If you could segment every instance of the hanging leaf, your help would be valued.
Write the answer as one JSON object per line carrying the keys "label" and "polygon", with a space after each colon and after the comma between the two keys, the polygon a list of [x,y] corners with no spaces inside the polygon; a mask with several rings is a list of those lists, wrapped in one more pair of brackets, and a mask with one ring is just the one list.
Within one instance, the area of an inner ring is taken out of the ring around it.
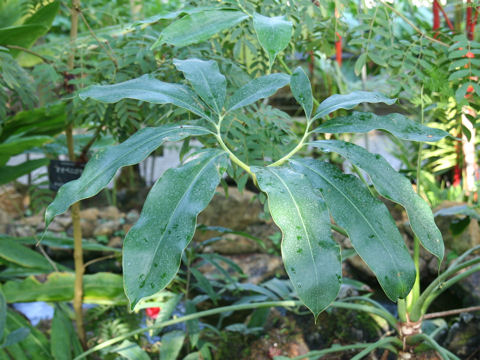
{"label": "hanging leaf", "polygon": [[227,166],[227,156],[225,152],[214,149],[202,151],[196,158],[176,169],[169,169],[153,186],[146,200],[140,217],[136,225],[131,228],[124,241],[123,260],[125,291],[130,301],[132,309],[143,298],[158,292],[168,285],[175,276],[179,268],[181,260],[181,255],[193,236],[195,230],[197,214],[207,206],[214,194],[221,177]]}
{"label": "hanging leaf", "polygon": [[437,141],[447,136],[451,135],[443,130],[428,127],[409,119],[404,115],[396,113],[385,115],[376,115],[372,113],[354,112],[350,115],[335,118],[325,122],[312,131],[314,132],[325,133],[365,133],[375,129],[385,130],[401,139],[412,141],[425,142],[430,142]]}
{"label": "hanging leaf", "polygon": [[210,118],[205,114],[203,105],[194,92],[184,85],[162,82],[151,75],[147,74],[138,78],[115,84],[109,85],[94,85],[79,93],[79,97],[84,100],[90,98],[106,103],[114,103],[126,98],[138,100],[156,104],[173,104],[179,107],[186,109],[199,116],[208,119]]}
{"label": "hanging leaf", "polygon": [[161,342],[162,341],[160,349],[160,359],[165,360],[176,360],[179,353],[183,345],[185,337],[185,333],[183,331],[175,330],[163,335]]}
{"label": "hanging leaf", "polygon": [[266,52],[268,53],[270,62],[270,68],[271,68],[278,53],[285,49],[288,45],[292,36],[292,31],[293,27],[292,23],[283,16],[272,17],[268,17],[255,13],[253,17],[253,25],[258,37],[259,42]]}
{"label": "hanging leaf", "polygon": [[219,72],[218,64],[214,61],[205,61],[197,59],[192,59],[182,60],[174,59],[173,63],[177,68],[178,70],[183,72],[186,78],[192,85],[197,94],[204,100],[204,102],[214,109],[218,115],[221,113],[225,101],[226,93],[226,77]]}
{"label": "hanging leaf", "polygon": [[306,175],[314,187],[319,190],[327,205],[336,223],[345,229],[356,251],[375,274],[386,295],[394,302],[399,298],[405,298],[411,289],[415,279],[415,267],[407,248],[386,206],[380,201],[372,196],[357,177],[342,173],[335,165],[312,159],[290,161],[295,168]]}
{"label": "hanging leaf", "polygon": [[368,55],[367,53],[362,53],[357,59],[355,63],[354,68],[355,75],[360,76],[363,67],[365,66]]}
{"label": "hanging leaf", "polygon": [[336,94],[329,97],[322,102],[318,107],[314,117],[313,117],[312,121],[325,116],[339,109],[351,109],[361,103],[379,103],[383,102],[389,105],[393,104],[397,100],[388,98],[381,94],[376,92],[358,91],[351,92],[353,93],[342,95]]}
{"label": "hanging leaf", "polygon": [[81,346],[75,330],[67,314],[66,315],[60,306],[56,305],[51,327],[51,352],[54,360],[69,360],[73,359],[73,355],[78,355],[78,349],[81,353]]}
{"label": "hanging leaf", "polygon": [[30,268],[49,270],[53,270],[53,268],[49,261],[45,257],[39,253],[23,245],[17,241],[13,239],[4,238],[0,238],[0,258],[20,266]]}
{"label": "hanging leaf", "polygon": [[167,125],[159,127],[141,129],[124,142],[118,145],[105,148],[98,151],[90,160],[87,164],[80,178],[76,180],[69,182],[60,188],[55,199],[47,208],[45,215],[47,228],[54,217],[65,212],[74,203],[80,200],[93,196],[109,184],[118,169],[124,166],[132,165],[142,161],[152,152],[166,141],[178,141],[190,136],[197,136],[209,134],[208,130],[202,127],[183,125]]}
{"label": "hanging leaf", "polygon": [[152,45],[151,49],[154,49],[165,43],[178,47],[182,47],[201,42],[207,40],[214,35],[222,31],[230,28],[238,24],[249,17],[240,11],[216,10],[211,10],[187,15],[176,21],[165,28],[160,35],[159,39]]}
{"label": "hanging leaf", "polygon": [[288,168],[269,167],[265,168],[256,167],[251,169],[255,172],[260,189],[268,195],[268,206],[273,219],[282,231],[283,235],[281,247],[283,260],[285,268],[300,299],[313,313],[315,317],[334,300],[340,288],[341,278],[341,265],[340,248],[333,240],[331,235],[329,214],[324,202],[315,192],[305,176]]}
{"label": "hanging leaf", "polygon": [[313,106],[313,98],[310,80],[301,67],[297,67],[291,76],[290,81],[290,87],[293,94],[298,103],[303,107],[308,121],[311,117]]}
{"label": "hanging leaf", "polygon": [[149,355],[137,344],[128,340],[124,340],[121,344],[109,350],[109,353],[115,353],[128,360],[150,360]]}
{"label": "hanging leaf", "polygon": [[309,144],[323,150],[333,151],[344,157],[352,163],[367,172],[371,179],[374,186],[381,195],[403,206],[406,210],[412,229],[419,239],[425,249],[434,255],[440,262],[444,257],[444,246],[441,234],[434,221],[434,217],[430,208],[424,200],[414,192],[410,182],[403,176],[394,170],[388,162],[381,156],[377,154],[372,154],[363,148],[354,144],[341,141],[329,140],[331,141],[316,141]]}
{"label": "hanging leaf", "polygon": [[257,78],[251,81],[236,91],[230,99],[229,97],[228,106],[227,106],[229,112],[239,108],[249,105],[261,99],[271,96],[279,89],[287,85],[290,80],[290,76],[280,73],[276,73],[274,74],[268,75]]}

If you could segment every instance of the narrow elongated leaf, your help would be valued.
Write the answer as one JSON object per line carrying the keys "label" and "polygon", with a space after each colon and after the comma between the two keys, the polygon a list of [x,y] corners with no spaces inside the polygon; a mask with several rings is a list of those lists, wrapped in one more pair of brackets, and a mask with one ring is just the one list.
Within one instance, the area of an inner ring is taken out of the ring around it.
{"label": "narrow elongated leaf", "polygon": [[[44,282],[40,282],[33,276],[21,281],[8,281],[2,286],[7,303],[41,301],[53,302],[64,301],[70,301],[73,299],[75,275],[72,273],[65,273],[55,272],[48,275]],[[117,305],[126,304],[126,300],[123,289],[122,276],[110,273],[96,273],[95,275],[84,275],[84,303],[109,304]]]}
{"label": "narrow elongated leaf", "polygon": [[204,128],[195,126],[169,125],[151,128],[145,128],[140,130],[124,142],[118,145],[106,148],[99,151],[93,156],[87,164],[80,178],[63,185],[59,190],[55,199],[48,207],[46,211],[45,216],[47,226],[50,224],[54,217],[65,212],[72,204],[80,200],[93,196],[109,184],[118,169],[124,166],[132,165],[142,161],[153,151],[166,141],[178,141],[190,136],[196,136],[209,134],[209,131]]}
{"label": "narrow elongated leaf", "polygon": [[25,327],[14,330],[6,335],[5,340],[3,344],[1,344],[0,349],[2,348],[6,348],[12,345],[20,342],[26,339],[30,333],[29,329]]}
{"label": "narrow elongated leaf", "polygon": [[412,229],[419,239],[425,249],[431,253],[441,261],[444,255],[444,246],[441,234],[434,221],[434,217],[430,208],[426,202],[414,192],[410,182],[403,176],[394,170],[388,162],[381,156],[377,154],[372,154],[363,148],[354,144],[341,141],[329,140],[331,141],[315,141],[310,144],[314,146],[329,151],[333,151],[339,154],[368,173],[375,187],[381,195],[403,206],[406,210]]}
{"label": "narrow elongated leaf", "polygon": [[55,360],[69,360],[73,358],[73,351],[81,347],[78,337],[67,314],[65,314],[61,307],[57,305],[53,316],[51,330],[51,351],[52,355]]}
{"label": "narrow elongated leaf", "polygon": [[276,73],[274,74],[268,75],[257,78],[251,81],[236,91],[230,99],[229,98],[227,109],[230,111],[249,105],[261,99],[271,96],[279,89],[287,85],[290,80],[290,76],[280,73]]}
{"label": "narrow elongated leaf", "polygon": [[185,16],[166,27],[162,32],[159,39],[150,47],[153,49],[165,43],[178,47],[182,47],[201,42],[207,40],[214,35],[222,31],[232,27],[249,17],[241,11],[216,10],[195,13]]}
{"label": "narrow elongated leaf", "polygon": [[28,174],[34,170],[38,168],[49,164],[49,159],[45,158],[41,159],[30,160],[15,166],[0,166],[0,185],[8,183],[24,175]]}
{"label": "narrow elongated leaf", "polygon": [[44,256],[37,252],[28,248],[17,241],[12,239],[6,239],[2,238],[4,239],[0,239],[0,258],[7,260],[7,261],[24,267],[51,270],[53,270],[52,266],[49,262]]}
{"label": "narrow elongated leaf", "polygon": [[192,85],[194,89],[201,98],[219,114],[221,113],[225,101],[226,93],[226,77],[220,73],[218,65],[214,60],[206,61],[194,58],[194,59],[181,60],[175,59],[174,64],[178,69],[184,73],[185,77]]}
{"label": "narrow elongated leaf", "polygon": [[183,331],[176,330],[170,332],[166,334],[162,337],[162,345],[160,348],[160,358],[166,360],[176,360],[179,353],[183,345],[185,334]]}
{"label": "narrow elongated leaf", "polygon": [[386,206],[380,201],[372,196],[359,179],[352,175],[343,174],[337,167],[329,163],[311,159],[291,161],[295,169],[301,170],[308,178],[314,187],[319,190],[337,224],[346,230],[357,252],[375,274],[385,293],[391,300],[395,301],[399,298],[405,298],[413,285],[415,278],[415,267],[407,248]]}
{"label": "narrow elongated leaf", "polygon": [[131,303],[132,308],[143,298],[151,295],[163,289],[175,277],[180,265],[182,253],[192,238],[195,230],[197,214],[207,206],[214,194],[221,177],[227,166],[227,156],[225,152],[211,148],[201,153],[194,159],[179,168],[168,170],[153,186],[146,200],[139,220],[128,233],[124,241],[123,260],[125,291]]}
{"label": "narrow elongated leaf", "polygon": [[291,90],[294,96],[297,101],[303,108],[306,116],[309,121],[312,113],[313,107],[313,98],[310,80],[301,67],[297,67],[291,76],[290,83]]}
{"label": "narrow elongated leaf", "polygon": [[292,36],[292,30],[293,26],[291,22],[287,20],[284,16],[268,17],[255,13],[253,17],[253,24],[259,41],[261,45],[269,55],[270,67],[271,68],[278,53],[285,49],[288,45]]}
{"label": "narrow elongated leaf", "polygon": [[8,139],[0,145],[0,152],[1,156],[11,156],[15,155],[20,154],[26,150],[42,145],[53,140],[53,138],[48,136],[27,136],[23,137],[13,137]]}
{"label": "narrow elongated leaf", "polygon": [[208,116],[205,114],[201,100],[187,87],[183,85],[163,82],[153,77],[152,75],[147,74],[138,78],[111,85],[94,85],[79,93],[79,98],[84,99],[91,98],[106,103],[114,103],[126,98],[134,99],[157,104],[173,104],[179,107],[186,109],[199,116],[208,119]]}
{"label": "narrow elongated leaf", "polygon": [[137,344],[128,340],[124,340],[120,345],[113,348],[109,353],[115,353],[119,354],[123,358],[130,360],[150,360],[150,358],[146,352]]}
{"label": "narrow elongated leaf", "polygon": [[6,322],[6,312],[7,310],[5,297],[1,288],[0,289],[0,343],[2,343]]}
{"label": "narrow elongated leaf", "polygon": [[312,120],[314,120],[327,115],[339,109],[351,109],[361,103],[379,103],[383,102],[389,105],[393,104],[397,100],[388,98],[381,94],[376,92],[358,91],[351,92],[353,93],[342,95],[336,94],[329,97],[322,102],[318,107],[315,115]]}
{"label": "narrow elongated leaf", "polygon": [[281,247],[283,260],[286,270],[299,297],[302,301],[316,316],[334,300],[340,288],[341,278],[341,266],[340,247],[332,240],[330,226],[330,219],[327,208],[324,202],[314,190],[305,176],[288,168],[263,168],[255,167],[251,169],[255,172],[261,190],[267,193],[269,209],[273,219],[282,231],[283,235]]}
{"label": "narrow elongated leaf", "polygon": [[327,121],[312,131],[314,132],[327,133],[364,133],[376,129],[386,130],[397,137],[401,139],[413,141],[425,141],[423,142],[437,141],[447,136],[450,136],[450,134],[440,129],[430,128],[412,120],[401,114],[396,113],[385,115],[376,115],[372,113],[354,112],[351,115],[339,117]]}

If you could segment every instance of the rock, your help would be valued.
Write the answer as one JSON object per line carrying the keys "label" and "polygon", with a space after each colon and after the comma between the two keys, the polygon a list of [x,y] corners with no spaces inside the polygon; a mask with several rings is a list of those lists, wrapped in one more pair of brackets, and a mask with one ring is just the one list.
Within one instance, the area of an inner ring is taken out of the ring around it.
{"label": "rock", "polygon": [[[236,188],[230,187],[228,193],[228,198],[222,189],[218,187],[217,191],[210,204],[198,217],[198,223],[210,226],[219,226],[229,228],[235,230],[245,230],[249,225],[263,222],[258,218],[264,207],[256,200],[256,194],[246,190],[241,194]],[[195,236],[195,241],[202,241],[217,235],[212,232],[197,232]]]}
{"label": "rock", "polygon": [[29,226],[16,226],[15,231],[15,236],[22,237],[31,237],[35,235],[35,231]]}
{"label": "rock", "polygon": [[463,306],[477,306],[480,302],[480,273],[478,271],[463,279],[453,286],[452,290],[462,301]]}
{"label": "rock", "polygon": [[120,212],[118,208],[114,206],[108,206],[100,211],[99,217],[103,219],[112,220],[117,220],[124,217],[125,215],[124,213]]}
{"label": "rock", "polygon": [[[94,234],[95,229],[97,225],[97,224],[96,220],[92,220],[81,218],[80,222],[82,231],[82,237],[85,238],[92,238]],[[74,232],[70,231],[66,233],[72,233]],[[70,230],[73,228],[71,227],[68,229]],[[72,234],[68,235],[71,236],[71,235]]]}
{"label": "rock", "polygon": [[49,225],[48,230],[48,231],[52,232],[59,233],[66,231],[66,227],[65,229],[60,223],[56,221],[56,219]]}
{"label": "rock", "polygon": [[459,319],[449,329],[447,336],[443,345],[449,350],[459,357],[467,359],[473,359],[474,354],[478,352],[478,344],[480,344],[480,315],[474,315],[470,313],[461,313]]}
{"label": "rock", "polygon": [[0,234],[8,233],[7,232],[7,226],[11,221],[11,216],[4,210],[0,208]]}
{"label": "rock", "polygon": [[[276,275],[284,275],[285,273],[282,260],[280,256],[265,254],[250,254],[248,255],[225,255],[225,258],[229,259],[239,266],[247,277],[244,281],[249,283],[258,284]],[[200,267],[199,270],[204,273],[207,277],[211,278],[221,274],[212,264],[207,264]],[[235,273],[226,263],[219,261],[220,265],[232,273]]]}
{"label": "rock", "polygon": [[22,225],[23,224],[31,227],[35,227],[36,228],[40,223],[44,222],[44,220],[43,216],[39,215],[33,215],[35,216],[25,217],[21,220]]}
{"label": "rock", "polygon": [[114,236],[109,240],[108,245],[109,247],[118,248],[122,248],[123,244],[123,240],[122,238],[118,236]]}
{"label": "rock", "polygon": [[81,210],[80,212],[80,216],[82,220],[91,221],[93,222],[97,220],[99,216],[100,211],[96,208],[87,208],[89,209]]}
{"label": "rock", "polygon": [[101,223],[95,228],[93,235],[96,237],[97,236],[110,236],[120,229],[121,229],[122,225],[120,221],[116,220],[112,220]]}
{"label": "rock", "polygon": [[69,213],[67,216],[59,216],[55,218],[55,222],[56,222],[60,225],[65,229],[72,225],[72,219]]}
{"label": "rock", "polygon": [[131,210],[126,214],[125,219],[126,223],[131,224],[135,224],[138,220],[140,216],[140,214],[136,209],[132,209],[134,210]]}
{"label": "rock", "polygon": [[24,211],[23,196],[19,193],[17,191],[14,187],[10,185],[0,186],[0,209],[7,213],[10,217],[15,218],[22,215]]}

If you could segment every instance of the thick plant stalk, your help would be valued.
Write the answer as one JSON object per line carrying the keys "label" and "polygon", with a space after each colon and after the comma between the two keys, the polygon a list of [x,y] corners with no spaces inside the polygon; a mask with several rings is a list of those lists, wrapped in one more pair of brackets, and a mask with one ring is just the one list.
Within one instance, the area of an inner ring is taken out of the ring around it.
{"label": "thick plant stalk", "polygon": [[[86,341],[85,332],[83,324],[83,281],[84,269],[82,243],[82,234],[80,220],[80,203],[78,202],[71,206],[71,215],[73,227],[74,245],[74,258],[75,272],[74,295],[73,303],[76,325],[78,336],[83,347],[86,348]],[[68,67],[70,71],[74,68],[75,48],[74,44],[76,40],[78,32],[78,20],[80,5],[80,0],[72,0],[70,41],[71,43],[70,55],[68,59]],[[67,143],[70,161],[75,161],[73,133],[73,119],[69,119],[70,121],[67,127],[66,132]]]}

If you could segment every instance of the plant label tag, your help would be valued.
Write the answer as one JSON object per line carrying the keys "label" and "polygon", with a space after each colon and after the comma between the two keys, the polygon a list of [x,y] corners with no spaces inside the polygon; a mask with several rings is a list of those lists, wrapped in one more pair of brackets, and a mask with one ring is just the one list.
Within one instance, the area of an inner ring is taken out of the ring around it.
{"label": "plant label tag", "polygon": [[85,163],[68,161],[64,160],[51,160],[48,167],[49,183],[49,188],[54,191],[56,191],[64,184],[68,182],[79,178],[81,175],[85,166]]}

